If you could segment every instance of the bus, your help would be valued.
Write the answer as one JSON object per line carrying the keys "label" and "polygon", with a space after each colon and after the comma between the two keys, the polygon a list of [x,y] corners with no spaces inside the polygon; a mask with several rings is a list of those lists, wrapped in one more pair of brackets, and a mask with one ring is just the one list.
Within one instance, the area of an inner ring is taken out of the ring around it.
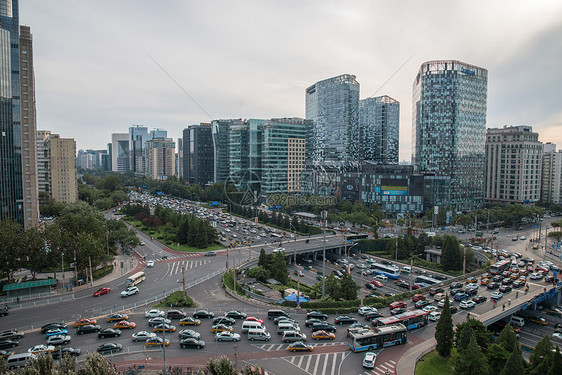
{"label": "bus", "polygon": [[366,239],[368,238],[368,234],[351,234],[346,236],[345,236],[348,242],[362,239]]}
{"label": "bus", "polygon": [[127,286],[131,286],[136,285],[140,283],[145,280],[145,273],[141,271],[135,274],[128,278],[126,282]]}
{"label": "bus", "polygon": [[407,330],[405,326],[400,324],[390,326],[378,327],[374,328],[368,332],[358,333],[354,334],[350,332],[348,345],[353,352],[365,351],[367,350],[372,351],[376,349],[397,345],[404,344],[407,342]]}
{"label": "bus", "polygon": [[381,327],[388,326],[392,326],[398,324],[404,325],[408,329],[406,330],[411,330],[422,327],[428,324],[428,312],[421,310],[415,310],[411,311],[407,311],[401,314],[398,314],[394,316],[383,318],[377,319],[377,326]]}
{"label": "bus", "polygon": [[282,238],[284,237],[280,234],[272,232],[270,235],[272,236],[270,237]]}
{"label": "bus", "polygon": [[400,275],[400,268],[394,265],[386,265],[379,263],[371,263],[370,265],[370,269],[372,269],[376,274],[380,274],[385,275],[389,278],[392,279],[398,279]]}
{"label": "bus", "polygon": [[489,272],[494,275],[500,274],[511,269],[511,260],[502,260],[491,265],[489,269]]}
{"label": "bus", "polygon": [[440,283],[442,282],[438,280],[430,277],[429,276],[419,275],[421,276],[417,276],[415,280],[415,283],[422,284],[425,286],[432,286]]}

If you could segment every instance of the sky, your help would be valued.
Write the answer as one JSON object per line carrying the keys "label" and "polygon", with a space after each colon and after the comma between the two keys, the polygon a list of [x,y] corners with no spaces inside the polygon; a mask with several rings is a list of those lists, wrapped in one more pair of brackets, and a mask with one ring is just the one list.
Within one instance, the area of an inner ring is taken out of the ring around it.
{"label": "sky", "polygon": [[77,149],[105,149],[113,133],[126,133],[132,124],[164,129],[176,140],[187,126],[216,119],[249,118],[305,117],[305,89],[316,82],[342,74],[355,74],[360,85],[360,98],[388,95],[400,102],[400,160],[411,160],[412,85],[421,64],[427,61],[446,59],[458,60],[488,69],[487,128],[531,124],[542,142],[552,142],[562,149],[562,2],[555,0],[466,1],[434,0],[419,1],[245,0],[55,0],[20,0],[20,23],[32,27],[38,129],[46,129],[77,141]]}

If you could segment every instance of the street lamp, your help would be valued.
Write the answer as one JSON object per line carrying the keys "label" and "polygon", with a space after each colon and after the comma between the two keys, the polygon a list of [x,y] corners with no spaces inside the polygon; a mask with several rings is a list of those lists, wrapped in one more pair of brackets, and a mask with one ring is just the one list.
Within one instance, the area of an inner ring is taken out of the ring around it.
{"label": "street lamp", "polygon": [[327,212],[325,209],[323,212],[322,210],[323,228],[323,261],[322,282],[322,298],[326,297],[325,296],[326,265],[326,226]]}
{"label": "street lamp", "polygon": [[62,285],[64,289],[64,281],[65,277],[64,270],[64,252],[61,253],[61,258],[62,274],[62,281],[63,279]]}

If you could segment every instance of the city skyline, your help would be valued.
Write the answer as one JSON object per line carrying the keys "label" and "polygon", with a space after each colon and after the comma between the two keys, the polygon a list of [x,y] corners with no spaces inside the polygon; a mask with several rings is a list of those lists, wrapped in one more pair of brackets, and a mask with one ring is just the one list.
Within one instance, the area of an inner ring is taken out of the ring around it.
{"label": "city skyline", "polygon": [[[539,5],[522,2],[446,2],[442,1],[386,3],[355,2],[345,6],[336,2],[278,3],[246,2],[237,8],[222,0],[193,5],[178,1],[168,2],[165,7],[150,1],[122,1],[112,4],[110,13],[93,1],[77,3],[69,1],[47,2],[24,0],[20,5],[20,23],[33,27],[38,129],[47,129],[76,139],[78,149],[104,149],[115,131],[124,131],[135,124],[167,129],[171,138],[178,139],[186,126],[223,118],[252,118],[305,117],[305,89],[316,82],[342,74],[354,74],[361,85],[361,98],[387,95],[400,102],[400,160],[410,159],[412,86],[419,66],[425,61],[441,59],[467,61],[489,70],[487,128],[496,128],[505,125],[531,125],[541,141],[562,144],[562,113],[557,102],[557,90],[562,81],[562,73],[555,66],[562,52],[562,5],[544,1]],[[156,61],[198,104],[191,101],[152,59]]]}

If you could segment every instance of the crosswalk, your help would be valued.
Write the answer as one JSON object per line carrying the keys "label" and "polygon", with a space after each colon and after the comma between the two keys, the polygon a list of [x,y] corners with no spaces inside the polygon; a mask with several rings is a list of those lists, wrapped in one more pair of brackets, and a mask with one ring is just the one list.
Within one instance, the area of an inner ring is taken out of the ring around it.
{"label": "crosswalk", "polygon": [[168,263],[168,268],[165,276],[172,276],[177,274],[181,274],[182,270],[182,267],[187,271],[204,265],[211,262],[209,259],[203,259],[201,260],[187,260],[175,262]]}
{"label": "crosswalk", "polygon": [[[193,257],[202,257],[205,255],[201,253],[197,253],[175,254],[170,254],[172,253],[168,254],[167,253],[168,257],[166,261],[177,259],[181,259]],[[150,260],[151,260],[157,263],[163,261],[162,258],[161,254],[158,254],[154,253],[145,257],[144,261],[146,262]]]}
{"label": "crosswalk", "polygon": [[394,375],[395,373],[396,362],[392,360],[388,360],[381,364],[377,364],[375,368],[370,371],[366,371],[362,374],[367,375],[383,375],[390,374]]}
{"label": "crosswalk", "polygon": [[[290,344],[252,344],[253,346],[265,351],[287,350]],[[311,345],[314,347],[327,346],[340,345],[343,343],[339,342],[330,342],[326,343],[312,343]]]}
{"label": "crosswalk", "polygon": [[287,362],[302,370],[306,373],[312,375],[325,375],[323,374],[335,375],[341,373],[338,370],[342,362],[349,353],[350,352],[338,352],[336,353],[316,354],[296,356],[286,358],[282,358]]}

